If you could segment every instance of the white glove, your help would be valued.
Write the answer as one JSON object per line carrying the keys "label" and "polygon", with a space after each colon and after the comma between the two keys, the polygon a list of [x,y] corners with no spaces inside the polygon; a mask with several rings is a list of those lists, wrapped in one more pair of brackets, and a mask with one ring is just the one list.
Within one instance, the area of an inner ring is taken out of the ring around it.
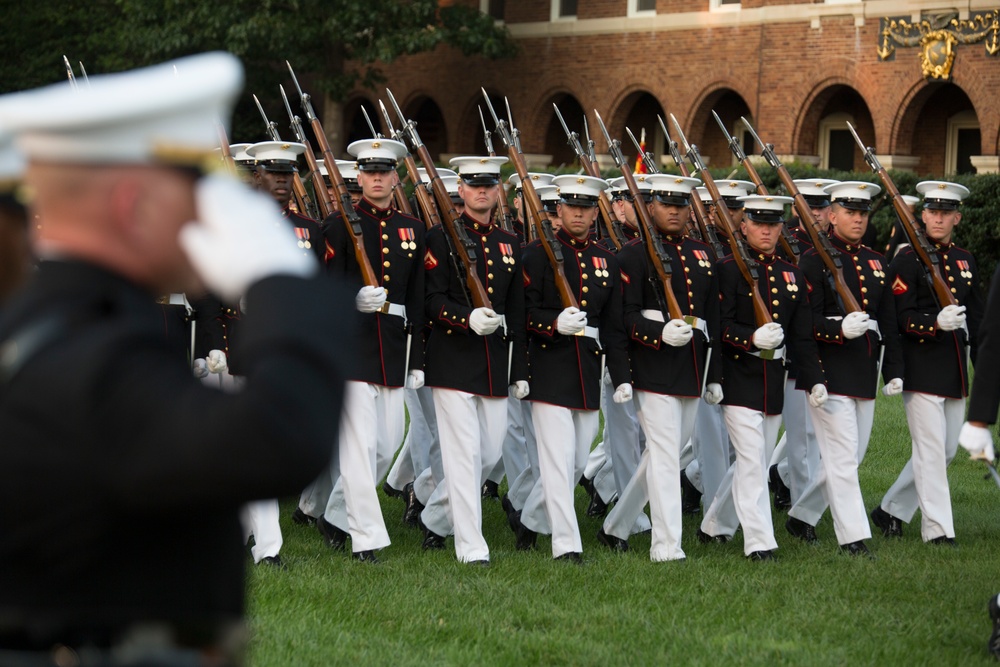
{"label": "white glove", "polygon": [[817,408],[822,407],[827,402],[828,394],[826,387],[822,384],[815,384],[812,388],[808,397],[808,401],[812,407]]}
{"label": "white glove", "polygon": [[664,326],[661,335],[662,341],[668,345],[675,347],[682,347],[691,341],[693,334],[693,329],[690,324],[680,319],[670,319]]}
{"label": "white glove", "polygon": [[516,399],[521,400],[525,399],[529,395],[530,391],[528,382],[523,380],[518,380],[512,386],[512,394]]}
{"label": "white glove", "polygon": [[235,302],[257,281],[273,275],[311,276],[319,271],[318,263],[297,248],[295,236],[289,224],[283,220],[274,199],[254,190],[232,177],[219,174],[204,177],[194,186],[198,219],[185,225],[179,232],[179,241],[191,264],[206,288],[228,302]]}
{"label": "white glove", "polygon": [[609,368],[605,365],[603,377],[603,382],[606,384],[611,385],[612,380],[611,380]]}
{"label": "white glove", "polygon": [[903,390],[903,380],[900,378],[893,378],[883,386],[882,392],[886,396],[895,396],[901,394]]}
{"label": "white glove", "polygon": [[985,460],[991,462],[995,459],[995,455],[991,431],[987,428],[972,425],[968,422],[964,422],[959,434],[959,444],[964,448],[969,451],[971,458]]}
{"label": "white glove", "polygon": [[572,306],[563,310],[558,316],[556,324],[557,331],[561,334],[566,335],[574,335],[582,331],[586,325],[587,319],[586,313]]}
{"label": "white glove", "polygon": [[760,349],[765,350],[772,350],[781,346],[784,338],[783,330],[780,324],[774,322],[770,322],[758,328],[754,333],[752,337],[753,344]]}
{"label": "white glove", "polygon": [[704,393],[704,399],[708,405],[718,405],[724,398],[723,390],[721,384],[717,383],[708,383]]}
{"label": "white glove", "polygon": [[845,339],[855,339],[864,335],[869,329],[869,324],[870,315],[865,312],[857,311],[846,314],[841,323],[841,330]]}
{"label": "white glove", "polygon": [[380,310],[386,302],[387,296],[385,289],[380,286],[375,286],[365,285],[359,291],[356,296],[356,309],[362,313],[374,313]]}
{"label": "white glove", "polygon": [[194,362],[192,370],[195,377],[200,379],[206,377],[209,373],[206,362],[205,358],[196,358]]}
{"label": "white glove", "polygon": [[228,369],[228,365],[226,355],[222,350],[214,349],[209,352],[209,353],[206,359],[207,370],[211,373],[216,374],[223,373]]}
{"label": "white glove", "polygon": [[939,313],[936,320],[937,328],[943,331],[952,331],[960,328],[966,323],[965,306],[949,305],[943,308]]}
{"label": "white glove", "polygon": [[405,383],[406,388],[414,389],[418,389],[424,386],[425,379],[424,370],[415,369],[410,371]]}
{"label": "white glove", "polygon": [[486,336],[491,334],[501,325],[501,319],[492,309],[482,307],[473,309],[469,317],[469,325],[475,333],[482,336]]}
{"label": "white glove", "polygon": [[618,386],[613,396],[614,403],[619,404],[625,403],[632,400],[633,392],[631,384],[623,383]]}

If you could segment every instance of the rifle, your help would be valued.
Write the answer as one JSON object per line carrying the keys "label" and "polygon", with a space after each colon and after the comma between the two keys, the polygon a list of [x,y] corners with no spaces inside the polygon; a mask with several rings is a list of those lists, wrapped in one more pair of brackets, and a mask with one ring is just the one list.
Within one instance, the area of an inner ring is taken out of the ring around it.
{"label": "rifle", "polygon": [[745,117],[740,118],[762,149],[762,155],[771,167],[776,170],[785,189],[794,200],[794,205],[802,223],[823,263],[844,314],[863,310],[844,280],[841,253],[830,242],[828,237],[819,231],[810,206],[798,189],[787,170],[778,159],[773,150],[773,146],[763,142]]}
{"label": "rifle", "polygon": [[414,121],[406,119],[391,92],[387,89],[387,95],[402,124],[399,132],[404,132],[423,163],[430,180],[430,184],[438,205],[438,210],[446,212],[446,219],[442,224],[450,243],[453,256],[457,259],[465,274],[465,283],[471,303],[474,308],[484,307],[491,308],[491,301],[478,276],[475,246],[468,236],[463,221],[453,205],[449,194],[437,172],[428,150],[420,138]]}
{"label": "rifle", "polygon": [[78,86],[76,80],[76,78],[71,65],[68,60],[68,59],[64,54],[63,58],[67,74],[68,80],[73,90],[78,90]]}
{"label": "rifle", "polygon": [[[497,132],[507,147],[510,158],[520,178],[522,200],[526,206],[528,216],[536,229],[537,237],[553,271],[555,285],[560,297],[563,308],[578,307],[577,300],[565,274],[562,250],[552,231],[551,225],[544,213],[542,205],[524,161],[517,138],[517,130],[498,118],[485,90],[481,89],[487,106],[496,126]],[[512,119],[509,104],[507,104],[508,119]]]}
{"label": "rifle", "polygon": [[[600,210],[600,216],[604,227],[616,250],[620,250],[628,241],[621,228],[621,224],[611,212],[611,205],[606,192],[601,191],[598,202]],[[584,150],[577,133],[570,131],[564,119],[557,106],[553,102],[553,107],[567,137],[568,143],[573,149],[580,161],[582,167],[589,176],[602,178],[595,156],[592,160],[590,154]],[[588,144],[593,144],[589,139],[588,131]],[[584,121],[586,127],[586,117]]]}
{"label": "rifle", "polygon": [[[627,134],[635,146],[642,162],[648,173],[659,175],[660,171],[654,160],[653,153],[642,150],[642,144],[634,135],[627,125],[625,129]],[[700,230],[695,223],[690,217],[687,223],[687,229],[688,235],[699,240],[703,240]],[[646,135],[643,130],[643,137]]]}
{"label": "rifle", "polygon": [[[314,203],[318,203],[319,211],[309,211],[315,219],[323,220],[334,212],[326,185],[319,170],[315,155],[304,131],[301,120],[292,110],[283,86],[279,84],[279,88],[283,102],[290,120],[290,126],[294,133],[298,142],[305,146],[304,155],[309,169],[313,187]],[[311,103],[307,111],[307,118],[312,112]],[[335,164],[335,159],[330,163]]]}
{"label": "rifle", "polygon": [[[298,171],[293,173],[293,192],[297,209],[304,212],[310,212],[314,210]],[[267,133],[272,141],[281,142],[282,140],[278,132],[276,123],[269,120],[257,96],[254,93],[252,96],[261,116],[265,123]]]}
{"label": "rifle", "polygon": [[918,226],[912,213],[888,173],[880,164],[871,147],[866,147],[853,127],[848,121],[847,126],[864,154],[865,160],[871,169],[879,176],[887,195],[891,198],[895,211],[910,242],[925,270],[925,274],[939,307],[943,308],[948,305],[957,305],[957,301],[941,274],[938,258],[923,232]]}
{"label": "rifle", "polygon": [[[413,211],[408,198],[406,197],[405,188],[397,173],[397,179],[392,188],[393,196],[396,208],[405,214],[412,216]],[[383,138],[383,135],[377,130],[372,122],[364,105],[361,105],[361,110],[374,139]]]}
{"label": "rifle", "polygon": [[[717,214],[728,234],[733,256],[744,279],[750,287],[755,321],[758,327],[773,321],[766,303],[760,293],[757,270],[758,264],[751,257],[743,240],[739,237],[734,223],[729,215],[727,206],[722,198],[711,174],[703,162],[696,145],[689,144],[675,117],[671,113],[671,119],[684,144],[689,158],[699,173],[716,207]],[[761,352],[762,358],[766,358],[765,351]]]}
{"label": "rifle", "polygon": [[[379,280],[372,267],[365,249],[360,217],[354,208],[348,191],[320,122],[313,109],[310,96],[303,92],[290,64],[286,61],[301,100],[301,104],[306,113],[321,149],[330,179],[340,200],[339,211],[354,250],[355,258],[361,272],[364,283],[369,286],[379,286]],[[305,142],[307,146],[306,154],[319,182],[318,188],[321,192],[320,204],[329,207],[324,216],[332,215],[334,211],[322,176],[319,172],[309,143]],[[293,126],[297,126],[297,133],[304,135],[301,131],[301,123],[297,117],[293,117]],[[283,87],[281,92],[290,115],[291,113]]]}
{"label": "rifle", "polygon": [[226,129],[220,118],[216,124],[219,137],[223,163],[227,171],[231,175],[235,175],[237,171],[236,165],[231,151]]}
{"label": "rifle", "polygon": [[[729,146],[734,155],[747,172],[751,181],[755,184],[758,194],[767,196],[769,193],[753,164],[743,150],[737,138],[729,133],[718,114],[713,109],[712,114],[720,128],[727,138]],[[786,225],[782,221],[780,232],[779,241],[786,254],[794,264],[798,264],[801,252],[798,246],[798,241],[789,231]]]}
{"label": "rifle", "polygon": [[[498,210],[501,226],[506,231],[510,233],[514,233],[512,217],[508,205],[505,191],[501,182],[500,189],[500,195],[498,198]],[[490,132],[486,126],[481,107],[478,107],[482,127],[484,132],[484,140],[489,156],[494,157],[495,153]]]}
{"label": "rifle", "polygon": [[[695,191],[690,198],[696,224],[701,232],[702,240],[708,242],[712,249],[715,261],[725,255],[724,246],[718,237],[715,224],[712,220],[708,211]],[[683,176],[691,177],[690,171],[680,153],[677,142],[672,140],[662,116],[656,116],[666,139],[672,158]]]}
{"label": "rifle", "polygon": [[[440,224],[441,220],[437,207],[421,180],[416,164],[411,153],[407,152],[404,158],[404,164],[409,178],[414,186],[414,194],[423,215],[423,219],[427,229]],[[379,100],[379,105],[388,130],[394,140],[406,145],[405,135],[400,131],[396,131],[392,124],[390,116],[383,103]]]}
{"label": "rifle", "polygon": [[612,140],[599,113],[595,110],[598,121],[607,143],[610,154],[621,171],[633,200],[639,224],[639,231],[643,241],[650,269],[649,278],[653,286],[665,322],[674,319],[684,319],[690,323],[690,318],[685,318],[673,292],[672,283],[672,267],[671,260],[664,249],[650,215],[636,183],[631,169],[622,152],[620,141]]}

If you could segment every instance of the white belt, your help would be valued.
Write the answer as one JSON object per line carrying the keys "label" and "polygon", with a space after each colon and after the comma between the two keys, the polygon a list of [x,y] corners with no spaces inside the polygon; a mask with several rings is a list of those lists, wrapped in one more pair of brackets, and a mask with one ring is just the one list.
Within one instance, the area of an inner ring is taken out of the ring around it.
{"label": "white belt", "polygon": [[780,360],[784,358],[785,354],[785,349],[784,346],[773,350],[764,350],[750,351],[749,354],[767,360]]}
{"label": "white belt", "polygon": [[[688,315],[683,317],[683,320],[696,329],[702,332],[707,340],[711,340],[707,329],[707,325],[704,319]],[[641,311],[641,315],[648,319],[659,322],[665,322],[664,317],[661,311],[656,309],[645,309]]]}
{"label": "white belt", "polygon": [[378,312],[385,314],[397,316],[406,320],[406,311],[405,306],[386,301]]}
{"label": "white belt", "polygon": [[597,327],[585,326],[583,329],[575,334],[573,335],[588,337],[594,339],[600,347],[599,329]]}
{"label": "white belt", "polygon": [[[867,323],[868,325],[868,329],[875,332],[877,336],[881,339],[881,335],[877,320],[869,319]],[[827,320],[833,320],[842,321],[844,317],[838,316],[827,316]]]}

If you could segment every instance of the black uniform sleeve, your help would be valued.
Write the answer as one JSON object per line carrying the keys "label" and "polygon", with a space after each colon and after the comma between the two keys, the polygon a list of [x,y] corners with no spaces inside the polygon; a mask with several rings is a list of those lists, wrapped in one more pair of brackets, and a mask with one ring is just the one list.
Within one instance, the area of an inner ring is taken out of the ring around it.
{"label": "black uniform sleeve", "polygon": [[469,328],[468,318],[474,308],[470,304],[456,300],[456,294],[465,294],[464,286],[460,281],[465,278],[456,276],[447,242],[443,230],[438,226],[428,231],[426,236],[425,267],[425,316],[430,323],[439,323],[449,326],[454,333],[464,332],[475,335]]}
{"label": "black uniform sleeve", "polygon": [[521,380],[527,381],[529,376],[528,367],[525,298],[525,287],[523,279],[523,273],[522,250],[515,238],[512,242],[512,248],[514,261],[513,270],[514,280],[511,282],[506,300],[504,313],[507,325],[507,334],[512,342],[510,363],[511,365],[509,381],[511,383]]}
{"label": "black uniform sleeve", "polygon": [[998,410],[1000,406],[1000,267],[993,276],[990,290],[978,335],[978,353],[967,418],[971,421],[978,421],[990,424],[996,423]]}
{"label": "black uniform sleeve", "polygon": [[603,347],[607,356],[607,365],[614,387],[624,384],[630,384],[632,380],[629,362],[628,347],[628,340],[625,333],[622,306],[622,286],[620,280],[620,271],[616,260],[614,256],[607,258],[612,290],[611,294],[601,311],[601,320],[600,329]]}

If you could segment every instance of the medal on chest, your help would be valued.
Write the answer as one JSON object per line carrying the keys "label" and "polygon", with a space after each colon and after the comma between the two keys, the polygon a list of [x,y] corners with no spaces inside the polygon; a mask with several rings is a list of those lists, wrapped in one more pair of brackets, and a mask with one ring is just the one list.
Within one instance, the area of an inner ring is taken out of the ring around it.
{"label": "medal on chest", "polygon": [[600,257],[592,257],[592,263],[594,267],[594,272],[595,276],[603,278],[609,277],[609,273],[607,269],[607,259]]}
{"label": "medal on chest", "polygon": [[499,243],[498,246],[502,256],[502,261],[511,267],[515,262],[513,255],[513,246],[508,243]]}
{"label": "medal on chest", "polygon": [[869,259],[868,264],[872,271],[872,273],[875,277],[884,278],[885,274],[884,269],[880,260],[876,259]]}
{"label": "medal on chest", "polygon": [[416,250],[416,248],[414,228],[408,227],[406,228],[400,228],[397,230],[400,240],[402,250]]}
{"label": "medal on chest", "polygon": [[308,249],[312,248],[309,231],[307,228],[298,227],[294,227],[295,233],[298,239],[297,244],[299,248]]}
{"label": "medal on chest", "polygon": [[796,282],[796,278],[794,272],[788,271],[783,271],[782,276],[785,282],[787,290],[792,293],[795,293],[799,291],[799,287]]}
{"label": "medal on chest", "polygon": [[957,260],[956,263],[960,270],[960,276],[969,280],[972,276],[970,263],[965,260]]}
{"label": "medal on chest", "polygon": [[698,265],[703,268],[707,268],[711,266],[709,259],[708,253],[703,250],[695,249],[692,251],[694,255],[698,260]]}

